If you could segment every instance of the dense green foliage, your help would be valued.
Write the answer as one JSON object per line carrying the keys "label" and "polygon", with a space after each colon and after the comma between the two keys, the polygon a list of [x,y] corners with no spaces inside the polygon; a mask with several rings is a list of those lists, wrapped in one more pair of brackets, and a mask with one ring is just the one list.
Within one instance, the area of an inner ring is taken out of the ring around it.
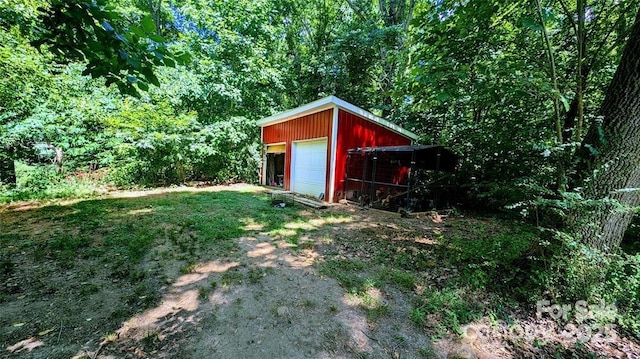
{"label": "dense green foliage", "polygon": [[[244,132],[242,143],[257,143],[257,132],[231,119],[241,116],[251,120],[331,94],[390,118],[421,135],[422,142],[448,145],[461,155],[461,183],[465,185],[472,204],[496,208],[541,196],[561,185],[557,171],[572,175],[568,158],[584,130],[575,135],[577,92],[576,7],[562,2],[544,3],[540,16],[534,3],[519,1],[444,1],[356,0],[340,2],[281,0],[240,2],[185,0],[168,3],[127,0],[105,0],[95,3],[52,1],[49,8],[37,10],[38,1],[9,0],[1,2],[2,69],[8,75],[0,79],[3,155],[32,164],[52,156],[49,144],[64,150],[64,168],[68,173],[88,166],[118,168],[117,184],[169,184],[194,179],[227,180],[227,174],[218,173],[219,166],[203,165],[221,151],[239,164],[257,150],[249,145],[233,155],[217,147],[210,130]],[[621,54],[637,4],[606,0],[589,3],[582,74],[585,125],[597,120],[597,109]],[[255,180],[254,161],[239,174],[224,166],[232,179]],[[148,89],[137,101],[121,95]],[[64,12],[76,14],[77,22],[63,22]],[[103,88],[103,81],[118,84],[119,91]],[[68,31],[78,33],[74,39],[55,35]],[[559,119],[563,132],[558,139],[555,124]],[[237,133],[230,133],[227,142],[238,142]],[[549,37],[549,47],[543,40],[543,24]],[[561,104],[559,113],[554,113],[554,100]],[[550,52],[556,62],[546,61]],[[175,64],[178,56],[184,66]]]}

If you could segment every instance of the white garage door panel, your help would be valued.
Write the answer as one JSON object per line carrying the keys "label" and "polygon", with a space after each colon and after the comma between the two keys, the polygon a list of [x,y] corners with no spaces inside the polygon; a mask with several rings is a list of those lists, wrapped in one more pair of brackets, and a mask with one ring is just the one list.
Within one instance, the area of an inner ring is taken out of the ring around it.
{"label": "white garage door panel", "polygon": [[326,178],[327,150],[327,139],[321,140],[295,143],[292,155],[294,156],[293,165],[294,165],[293,174],[293,191],[299,193],[305,194],[316,197],[325,192]]}

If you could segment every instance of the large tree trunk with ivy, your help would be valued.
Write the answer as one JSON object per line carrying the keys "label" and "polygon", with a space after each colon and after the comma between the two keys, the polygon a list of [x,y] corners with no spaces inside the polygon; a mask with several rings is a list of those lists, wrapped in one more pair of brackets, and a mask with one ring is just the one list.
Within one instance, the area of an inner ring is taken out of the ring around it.
{"label": "large tree trunk with ivy", "polygon": [[577,213],[576,218],[583,219],[575,222],[575,230],[582,242],[594,248],[609,252],[618,248],[633,215],[629,208],[640,205],[640,118],[640,11],[636,18],[620,63],[610,85],[600,111],[602,118],[592,125],[584,141],[582,170],[586,199],[590,201],[589,209],[582,208],[583,213]]}

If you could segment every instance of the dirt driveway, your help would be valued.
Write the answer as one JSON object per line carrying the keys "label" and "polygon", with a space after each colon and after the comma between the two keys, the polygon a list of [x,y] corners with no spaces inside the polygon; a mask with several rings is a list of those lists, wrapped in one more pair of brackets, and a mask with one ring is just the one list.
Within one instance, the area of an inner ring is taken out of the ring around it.
{"label": "dirt driveway", "polygon": [[[237,261],[213,261],[197,265],[193,273],[181,276],[166,292],[159,306],[148,310],[127,321],[118,331],[118,339],[105,346],[99,357],[104,358],[137,355],[141,356],[183,358],[390,358],[430,357],[430,344],[425,334],[408,321],[410,307],[399,292],[394,300],[388,295],[382,299],[390,309],[384,320],[374,324],[369,322],[358,298],[348,294],[335,280],[320,274],[314,265],[320,255],[313,249],[292,250],[286,241],[276,242],[264,233],[238,239],[243,253]],[[203,284],[212,287],[209,293],[202,292]],[[97,353],[87,352],[87,356],[92,357]]]}

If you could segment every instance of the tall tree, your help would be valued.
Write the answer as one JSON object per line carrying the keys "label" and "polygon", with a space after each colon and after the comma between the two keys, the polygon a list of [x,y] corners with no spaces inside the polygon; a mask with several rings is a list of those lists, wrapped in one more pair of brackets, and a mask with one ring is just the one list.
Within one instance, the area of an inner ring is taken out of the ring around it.
{"label": "tall tree", "polygon": [[595,248],[609,252],[617,249],[633,216],[631,208],[640,204],[640,10],[629,36],[622,58],[608,89],[600,111],[600,120],[591,126],[583,142],[585,149],[582,153],[586,164],[583,169],[586,198],[596,201],[597,207],[586,213],[579,213],[575,216],[583,219],[575,222],[580,227],[575,229],[583,243]]}
{"label": "tall tree", "polygon": [[16,156],[17,146],[14,135],[8,130],[12,125],[21,121],[30,116],[46,95],[47,89],[50,85],[51,72],[47,67],[47,58],[39,53],[29,45],[29,33],[36,22],[36,9],[39,4],[29,1],[17,1],[0,2],[0,150],[0,184],[16,184],[16,178],[14,160]]}
{"label": "tall tree", "polygon": [[379,15],[382,20],[383,26],[381,30],[384,35],[384,40],[378,52],[380,57],[381,67],[377,78],[378,90],[382,96],[378,105],[382,108],[382,114],[384,118],[390,114],[392,107],[392,92],[398,76],[398,72],[401,68],[403,49],[407,39],[407,30],[413,15],[413,11],[416,4],[416,0],[378,0]]}

